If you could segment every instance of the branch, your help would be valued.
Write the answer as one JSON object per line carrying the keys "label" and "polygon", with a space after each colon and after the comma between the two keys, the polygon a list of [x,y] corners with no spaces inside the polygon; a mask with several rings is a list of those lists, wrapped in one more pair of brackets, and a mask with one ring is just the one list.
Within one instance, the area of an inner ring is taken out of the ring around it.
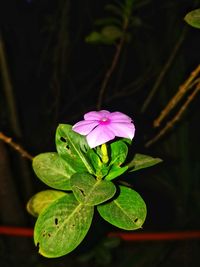
{"label": "branch", "polygon": [[21,136],[21,131],[19,122],[17,114],[17,108],[14,95],[14,92],[11,80],[8,66],[7,62],[5,49],[2,36],[0,31],[0,72],[2,80],[2,85],[3,83],[2,89],[5,95],[6,101],[7,107],[8,105],[9,118],[12,129],[16,136]]}
{"label": "branch", "polygon": [[162,82],[165,76],[173,61],[178,51],[184,40],[186,32],[186,30],[185,29],[179,38],[172,51],[171,54],[168,59],[160,73],[160,74],[154,84],[152,89],[148,95],[141,109],[142,114],[144,112],[145,112],[150,103],[152,99]]}
{"label": "branch", "polygon": [[200,90],[200,82],[199,82],[193,92],[189,95],[187,99],[183,105],[177,113],[170,122],[168,122],[164,128],[152,139],[145,144],[145,147],[149,147],[150,146],[156,142],[162,137],[166,134],[165,133],[173,127],[177,121],[179,121],[182,115],[192,101]]}
{"label": "branch", "polygon": [[31,160],[33,159],[33,156],[31,155],[18,144],[16,142],[12,141],[12,138],[8,137],[1,132],[0,133],[0,140],[1,140],[9,145],[15,150],[23,157],[28,159]]}
{"label": "branch", "polygon": [[154,127],[159,127],[164,118],[168,115],[171,111],[180,101],[183,98],[187,91],[193,87],[195,83],[199,82],[199,79],[198,79],[194,81],[194,80],[200,72],[200,64],[191,74],[187,80],[180,86],[178,91],[175,95],[169,102],[167,105],[160,114],[157,119],[155,119],[154,123]]}
{"label": "branch", "polygon": [[124,23],[123,30],[123,34],[118,44],[117,44],[115,53],[111,64],[105,75],[105,76],[100,89],[97,102],[97,108],[98,110],[101,108],[103,100],[107,86],[108,83],[116,67],[119,60],[119,58],[121,54],[122,48],[124,44],[125,38],[125,33],[127,29],[129,22],[127,18]]}

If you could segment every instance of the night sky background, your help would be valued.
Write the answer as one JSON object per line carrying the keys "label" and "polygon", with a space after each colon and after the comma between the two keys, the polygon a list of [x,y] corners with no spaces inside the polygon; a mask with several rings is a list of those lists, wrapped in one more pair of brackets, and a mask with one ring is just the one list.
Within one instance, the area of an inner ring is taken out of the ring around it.
{"label": "night sky background", "polygon": [[[144,198],[148,209],[147,219],[141,231],[178,231],[199,229],[199,184],[200,172],[199,141],[200,133],[199,126],[200,98],[198,93],[176,124],[160,139],[148,148],[145,144],[150,140],[166,125],[183,105],[190,93],[186,94],[183,99],[157,130],[153,126],[153,122],[192,72],[200,63],[200,31],[186,24],[184,17],[189,11],[200,7],[200,0],[150,0],[136,1],[132,13],[134,21],[128,28],[129,37],[123,45],[119,59],[108,82],[100,109],[124,112],[133,118],[136,128],[136,134],[131,151],[162,158],[163,163],[127,176],[123,179],[132,185]],[[108,70],[113,60],[119,40],[112,44],[95,44],[86,42],[86,37],[93,31],[100,31],[101,26],[94,23],[98,19],[114,15],[105,9],[106,4],[123,3],[123,0],[73,0],[34,0],[30,1],[20,0],[0,0],[0,131],[22,146],[33,156],[42,152],[55,151],[54,134],[59,123],[73,124],[83,118],[84,113],[97,109],[99,92]],[[184,241],[128,243],[122,242],[111,249],[105,249],[103,242],[108,232],[119,230],[104,222],[99,216],[95,216],[92,228],[81,246],[72,253],[63,258],[50,260],[42,257],[38,254],[31,238],[16,237],[0,235],[0,261],[2,267],[13,266],[33,266],[37,267],[56,266],[114,266],[163,267],[174,266],[191,267],[196,266],[199,258],[199,240]],[[0,140],[0,225],[27,227],[33,227],[35,220],[26,212],[26,203],[32,195],[46,188],[36,177],[32,169],[30,161],[23,157],[4,142]],[[157,89],[150,100],[150,93],[158,82]]]}

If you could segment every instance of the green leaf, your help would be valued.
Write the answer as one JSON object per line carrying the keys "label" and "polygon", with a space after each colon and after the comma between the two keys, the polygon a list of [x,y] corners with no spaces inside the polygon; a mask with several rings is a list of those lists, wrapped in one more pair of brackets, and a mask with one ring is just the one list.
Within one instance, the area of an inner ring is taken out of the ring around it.
{"label": "green leaf", "polygon": [[102,35],[102,34],[96,31],[91,32],[89,35],[88,34],[85,38],[85,42],[87,43],[96,44],[110,44],[110,41],[106,40]]}
{"label": "green leaf", "polygon": [[101,33],[105,39],[106,38],[108,40],[110,40],[112,42],[116,41],[116,40],[121,38],[123,34],[122,30],[118,27],[114,25],[110,25],[103,27],[101,31]]}
{"label": "green leaf", "polygon": [[92,164],[94,168],[95,169],[99,169],[97,168],[101,167],[102,163],[100,157],[95,151],[95,149],[90,149],[87,151],[87,155],[90,160],[90,161]]}
{"label": "green leaf", "polygon": [[108,166],[102,162],[101,157],[97,152],[97,149],[96,151],[93,149],[89,149],[87,153],[87,155],[95,171],[95,176],[100,179],[104,177],[106,174],[107,176],[107,174],[109,170],[109,166]]}
{"label": "green leaf", "polygon": [[103,245],[106,249],[110,249],[118,247],[120,245],[120,241],[121,241],[119,237],[106,237],[103,241]]}
{"label": "green leaf", "polygon": [[94,208],[89,206],[85,206],[77,201],[72,193],[55,200],[47,209],[46,209],[40,214],[36,222],[34,232],[34,240],[35,244],[39,247],[39,253],[44,256],[50,258],[54,258],[62,256],[72,251],[79,245],[86,235],[90,227],[92,221],[93,213]]}
{"label": "green leaf", "polygon": [[48,153],[43,153],[36,156],[33,160],[33,168],[35,172],[39,179],[49,186],[56,189],[67,190],[71,190],[70,184],[69,181],[70,177],[75,173],[75,171],[69,163],[61,158],[57,153],[53,152],[46,152]]}
{"label": "green leaf", "polygon": [[105,7],[105,10],[109,11],[118,16],[122,17],[122,10],[124,6],[119,2],[118,1],[118,6],[116,5],[111,4],[107,4]]}
{"label": "green leaf", "polygon": [[111,151],[110,155],[111,159],[109,166],[110,166],[110,170],[108,174],[105,178],[107,180],[111,180],[119,176],[125,172],[128,168],[128,166],[121,167],[121,166],[124,162],[126,159],[128,152],[128,148],[126,144],[121,140],[119,140],[112,143],[111,143],[110,147]]}
{"label": "green leaf", "polygon": [[121,38],[123,34],[122,30],[118,26],[114,25],[105,25],[101,30],[101,32],[94,31],[89,34],[86,38],[85,41],[89,43],[93,43],[106,44],[111,45],[109,44],[114,44],[116,40],[120,39]]}
{"label": "green leaf", "polygon": [[162,162],[162,159],[158,158],[153,158],[153,157],[142,154],[135,154],[135,155],[132,161],[128,164],[129,170],[130,172],[137,171],[137,170],[145,168],[150,167],[159,163]]}
{"label": "green leaf", "polygon": [[110,170],[109,173],[105,178],[105,180],[108,180],[109,181],[114,179],[118,177],[124,173],[128,170],[128,166],[121,167],[114,165],[113,165]]}
{"label": "green leaf", "polygon": [[46,190],[38,193],[31,197],[27,204],[27,209],[30,214],[36,217],[38,217],[38,215],[52,203],[59,198],[64,196],[67,194],[61,191],[51,190]]}
{"label": "green leaf", "polygon": [[200,29],[200,9],[196,9],[192,11],[187,14],[184,19],[188,24],[196,28]]}
{"label": "green leaf", "polygon": [[86,155],[87,152],[89,148],[85,136],[83,136],[77,133],[72,130],[72,126],[67,124],[60,124],[57,129],[56,134],[56,145],[58,153],[64,159],[71,165],[76,172],[83,172],[85,171],[93,174],[94,172],[90,163]]}
{"label": "green leaf", "polygon": [[117,227],[127,230],[134,230],[142,227],[143,224],[145,220],[147,211],[146,210],[146,206],[144,201],[139,194],[135,191],[129,188],[124,186],[120,186],[120,192],[118,197],[108,203],[100,205],[97,207],[98,211],[103,218],[108,222]]}
{"label": "green leaf", "polygon": [[103,180],[97,180],[91,175],[87,173],[77,173],[72,176],[70,181],[73,192],[77,200],[82,203],[86,205],[92,206],[97,205],[106,201],[113,197],[116,191],[116,187],[115,186],[112,182]]}
{"label": "green leaf", "polygon": [[142,8],[147,5],[151,3],[151,0],[138,0],[140,1],[136,1],[133,6],[133,9],[136,10]]}
{"label": "green leaf", "polygon": [[133,4],[135,0],[126,0],[125,3],[123,11],[124,15],[128,17],[130,16],[132,11],[133,5]]}
{"label": "green leaf", "polygon": [[120,39],[123,33],[122,32],[118,27],[113,25],[109,25],[102,28],[101,32],[94,31],[92,32],[87,36],[86,36],[85,40],[87,43],[100,44],[104,44],[109,45],[114,44],[116,40]]}
{"label": "green leaf", "polygon": [[110,165],[112,165],[114,164],[118,166],[122,166],[121,165],[126,159],[128,152],[128,148],[126,144],[121,140],[119,140],[114,142],[110,144],[111,152],[111,160]]}
{"label": "green leaf", "polygon": [[136,0],[125,0],[125,5],[131,8],[135,1]]}

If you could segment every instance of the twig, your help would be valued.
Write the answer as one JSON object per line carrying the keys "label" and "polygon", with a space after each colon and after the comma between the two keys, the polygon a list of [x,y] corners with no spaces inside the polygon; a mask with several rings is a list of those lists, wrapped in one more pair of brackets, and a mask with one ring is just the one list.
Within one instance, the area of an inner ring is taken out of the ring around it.
{"label": "twig", "polygon": [[100,109],[102,105],[103,99],[107,86],[108,83],[110,79],[112,74],[116,67],[120,56],[121,54],[122,48],[124,44],[125,38],[125,33],[127,29],[129,21],[127,20],[129,19],[125,19],[123,30],[123,34],[119,42],[116,47],[116,49],[111,65],[107,71],[106,73],[103,81],[99,92],[97,104],[97,108],[98,110]]}
{"label": "twig", "polygon": [[4,134],[1,131],[0,134],[0,140],[1,140],[8,144],[9,145],[15,150],[23,157],[28,159],[31,160],[33,159],[33,156],[31,155],[18,144],[16,142],[12,141],[12,138],[8,137]]}
{"label": "twig", "polygon": [[14,91],[13,88],[11,80],[8,66],[6,56],[5,49],[2,37],[0,31],[0,72],[2,80],[3,85],[2,88],[4,92],[7,103],[9,115],[9,118],[12,129],[16,136],[20,137],[21,135],[21,131],[19,122],[17,114],[17,109],[13,91]]}
{"label": "twig", "polygon": [[[2,84],[2,88],[5,98],[6,110],[8,114],[9,127],[12,129],[12,132],[16,137],[21,138],[22,136],[16,101],[11,77],[10,75],[8,62],[6,59],[6,51],[0,31],[0,73]],[[22,187],[24,190],[25,194],[24,196],[28,197],[32,191],[32,178],[30,174],[30,171],[28,167],[28,163],[25,158],[29,158],[27,159],[32,160],[32,156],[28,153],[20,146],[2,133],[0,131],[0,139],[8,144],[24,157],[24,158],[20,157],[16,158],[19,169],[21,174],[21,181],[23,185]]]}
{"label": "twig", "polygon": [[180,86],[178,91],[174,97],[169,101],[168,105],[164,108],[160,114],[157,119],[155,119],[154,123],[154,127],[159,127],[164,118],[170,113],[170,112],[180,101],[189,89],[191,89],[192,86],[193,88],[194,83],[197,83],[198,81],[198,79],[194,81],[194,80],[200,72],[200,64],[191,74],[187,80]]}
{"label": "twig", "polygon": [[144,103],[141,109],[141,112],[144,113],[149,105],[152,99],[162,82],[165,76],[173,61],[181,45],[184,40],[186,32],[186,30],[185,29],[179,38],[172,51],[171,54],[168,59],[160,73],[160,74],[157,79],[152,89],[144,102]]}
{"label": "twig", "polygon": [[181,117],[184,112],[200,90],[200,82],[199,82],[193,92],[189,95],[187,99],[180,109],[170,122],[168,122],[164,128],[153,138],[145,144],[145,147],[149,147],[150,146],[156,142],[162,137],[163,137],[168,130],[170,130]]}
{"label": "twig", "polygon": [[128,97],[136,93],[143,87],[144,87],[147,82],[154,76],[155,76],[155,72],[150,69],[148,70],[136,80],[134,81],[122,88],[120,88],[113,93],[113,94],[108,96],[105,100],[105,103],[109,103],[110,102],[114,99],[124,97]]}
{"label": "twig", "polygon": [[97,107],[97,109],[100,109],[102,104],[103,99],[108,82],[116,66],[119,59],[124,41],[123,38],[122,38],[116,48],[116,50],[112,63],[110,67],[106,73],[106,74],[101,86],[98,98]]}

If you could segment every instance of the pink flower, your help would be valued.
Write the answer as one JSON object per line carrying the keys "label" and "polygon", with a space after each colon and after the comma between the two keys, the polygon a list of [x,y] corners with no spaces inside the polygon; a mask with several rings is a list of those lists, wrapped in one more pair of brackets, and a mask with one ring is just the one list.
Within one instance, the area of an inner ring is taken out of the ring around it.
{"label": "pink flower", "polygon": [[82,135],[85,135],[89,146],[93,148],[114,139],[116,137],[121,137],[126,138],[133,139],[135,132],[135,128],[130,117],[120,112],[110,112],[106,110],[99,111],[93,111],[89,112],[84,115],[84,120],[81,121],[75,124],[72,128],[74,131]]}

